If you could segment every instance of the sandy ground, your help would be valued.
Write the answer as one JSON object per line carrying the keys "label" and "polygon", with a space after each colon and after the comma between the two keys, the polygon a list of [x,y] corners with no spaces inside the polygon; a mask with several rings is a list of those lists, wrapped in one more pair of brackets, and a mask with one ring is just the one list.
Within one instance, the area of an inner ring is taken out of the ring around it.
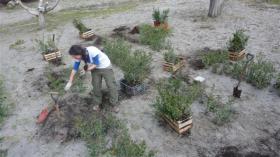
{"label": "sandy ground", "polygon": [[[250,85],[242,82],[243,95],[240,100],[236,100],[232,106],[236,113],[231,122],[222,127],[214,125],[205,113],[205,107],[197,102],[193,106],[194,127],[190,136],[179,136],[167,126],[156,118],[151,104],[155,101],[156,92],[152,86],[146,94],[122,101],[120,106],[121,111],[117,116],[127,123],[131,136],[137,140],[145,140],[149,148],[156,150],[159,157],[168,157],[172,156],[181,157],[214,156],[224,147],[232,146],[238,148],[241,154],[253,152],[275,156],[280,156],[280,132],[280,102],[280,98],[268,88],[263,90],[258,90]],[[280,8],[253,4],[242,1],[231,0],[226,3],[223,15],[215,20],[206,18],[209,2],[204,0],[194,0],[190,1],[180,0],[160,0],[155,2],[142,3],[132,10],[107,16],[85,19],[86,24],[93,27],[96,32],[101,35],[109,35],[114,28],[123,25],[133,26],[142,23],[151,23],[151,13],[154,7],[170,8],[170,24],[173,28],[173,35],[170,40],[177,52],[186,55],[193,55],[196,51],[205,47],[214,48],[224,48],[228,38],[235,29],[243,28],[250,37],[247,51],[254,54],[261,52],[279,68],[280,50]],[[52,100],[46,93],[39,93],[32,84],[43,74],[45,67],[49,65],[42,60],[42,56],[33,48],[34,43],[30,40],[37,38],[41,32],[26,29],[15,32],[0,32],[1,61],[0,66],[0,72],[4,77],[6,87],[15,105],[0,132],[0,137],[5,137],[0,146],[1,149],[8,149],[8,157],[64,157],[89,156],[84,141],[76,140],[61,144],[57,141],[47,143],[36,136],[38,127],[35,123],[36,117],[42,108]],[[237,81],[224,76],[216,75],[204,70],[200,71],[189,70],[193,76],[201,75],[207,79],[206,84],[210,88],[214,83],[216,88],[215,93],[226,98],[231,95],[233,87]],[[58,45],[64,55],[64,61],[68,67],[71,63],[67,51],[70,45],[81,42],[77,36],[77,32],[69,22],[46,34],[56,33],[59,38]],[[15,13],[5,10],[0,11],[1,28],[11,23],[29,19],[30,15],[19,9]],[[150,77],[153,81],[170,75],[162,71],[161,66],[162,58],[161,54],[154,52],[153,72]],[[18,39],[26,40],[25,48],[19,50],[9,49],[9,45],[13,43]],[[71,7],[88,4],[93,5],[97,4],[101,5],[101,1],[75,3],[71,0]],[[115,67],[117,80],[121,79],[122,73]],[[62,2],[58,10],[67,8],[66,2]],[[35,68],[34,72],[25,72],[30,68]],[[148,47],[137,46],[144,49]]]}

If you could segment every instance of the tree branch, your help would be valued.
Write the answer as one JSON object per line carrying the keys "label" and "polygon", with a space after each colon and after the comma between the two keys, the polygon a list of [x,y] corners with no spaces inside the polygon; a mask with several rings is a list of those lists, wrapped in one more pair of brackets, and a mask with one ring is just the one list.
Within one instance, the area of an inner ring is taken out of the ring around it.
{"label": "tree branch", "polygon": [[53,6],[49,7],[46,8],[46,12],[48,12],[52,10],[57,6],[60,1],[61,0],[56,0],[56,2]]}
{"label": "tree branch", "polygon": [[36,9],[31,8],[23,4],[21,0],[17,0],[17,3],[31,14],[38,16],[39,15],[39,11]]}

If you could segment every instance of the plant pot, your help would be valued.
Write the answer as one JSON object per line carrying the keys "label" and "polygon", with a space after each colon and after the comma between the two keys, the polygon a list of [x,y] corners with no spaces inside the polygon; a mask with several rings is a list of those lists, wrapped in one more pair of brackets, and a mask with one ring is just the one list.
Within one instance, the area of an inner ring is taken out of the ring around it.
{"label": "plant pot", "polygon": [[154,27],[159,27],[161,25],[160,21],[154,21]]}
{"label": "plant pot", "polygon": [[187,117],[181,120],[176,121],[163,114],[161,114],[161,116],[165,122],[166,121],[178,134],[183,134],[190,130],[191,129],[193,125],[192,123],[193,121],[192,122],[192,117]]}
{"label": "plant pot", "polygon": [[49,62],[61,60],[62,56],[61,52],[58,50],[56,51],[51,53],[45,54],[43,54],[44,59]]}
{"label": "plant pot", "polygon": [[160,28],[161,27],[166,31],[170,30],[169,29],[169,26],[167,22],[160,24]]}
{"label": "plant pot", "polygon": [[130,96],[133,96],[144,93],[146,91],[146,87],[145,84],[141,84],[134,86],[132,86],[128,85],[127,81],[123,79],[120,82],[121,91],[126,94]]}
{"label": "plant pot", "polygon": [[245,56],[245,49],[239,52],[229,52],[229,59],[233,61],[238,61],[244,58]]}
{"label": "plant pot", "polygon": [[81,33],[80,34],[80,38],[86,40],[91,40],[95,38],[95,35],[92,29],[88,30],[87,32]]}
{"label": "plant pot", "polygon": [[163,66],[163,70],[169,72],[175,72],[177,71],[185,65],[185,61],[183,57],[182,56],[178,56],[178,57],[180,60],[177,64],[166,62],[164,62]]}

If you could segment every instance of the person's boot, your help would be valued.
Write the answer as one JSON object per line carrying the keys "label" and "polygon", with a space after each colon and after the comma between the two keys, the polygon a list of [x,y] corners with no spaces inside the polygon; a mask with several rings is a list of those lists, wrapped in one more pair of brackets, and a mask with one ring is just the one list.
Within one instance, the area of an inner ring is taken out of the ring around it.
{"label": "person's boot", "polygon": [[101,110],[99,105],[95,105],[94,107],[93,105],[93,110],[97,112],[99,112]]}

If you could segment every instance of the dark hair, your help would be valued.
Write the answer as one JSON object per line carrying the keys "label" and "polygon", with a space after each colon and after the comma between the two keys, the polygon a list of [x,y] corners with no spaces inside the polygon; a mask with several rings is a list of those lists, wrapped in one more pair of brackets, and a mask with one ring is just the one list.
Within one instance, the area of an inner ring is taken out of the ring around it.
{"label": "dark hair", "polygon": [[72,45],[70,49],[69,50],[69,54],[72,55],[81,55],[82,56],[82,60],[84,60],[85,62],[86,58],[86,48],[85,48],[80,45]]}

